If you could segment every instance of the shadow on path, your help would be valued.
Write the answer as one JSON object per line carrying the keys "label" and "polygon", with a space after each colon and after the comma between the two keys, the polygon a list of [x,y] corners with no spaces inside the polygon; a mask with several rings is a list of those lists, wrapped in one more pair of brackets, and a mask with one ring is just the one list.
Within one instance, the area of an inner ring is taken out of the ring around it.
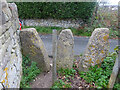
{"label": "shadow on path", "polygon": [[[50,88],[52,85],[52,67],[51,67],[49,72],[43,72],[39,75],[31,82],[30,87],[33,88]],[[50,58],[50,64],[52,64],[52,58]]]}

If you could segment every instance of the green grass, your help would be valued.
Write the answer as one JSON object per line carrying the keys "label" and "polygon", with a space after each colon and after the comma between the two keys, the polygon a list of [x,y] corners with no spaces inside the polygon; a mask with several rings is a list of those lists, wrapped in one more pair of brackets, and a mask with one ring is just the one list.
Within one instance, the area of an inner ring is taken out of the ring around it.
{"label": "green grass", "polygon": [[23,60],[22,65],[22,70],[23,74],[22,79],[20,85],[21,88],[30,88],[30,82],[35,79],[35,78],[39,73],[40,75],[41,70],[36,66],[37,64],[37,63],[32,61],[27,57],[29,56],[22,56]]}
{"label": "green grass", "polygon": [[[24,26],[24,28],[35,28],[37,31],[38,32],[42,34],[52,34],[52,30],[55,29],[59,32],[64,29],[65,29],[67,28],[57,27],[48,27],[34,26]],[[91,36],[91,32],[87,32],[89,31],[85,32],[83,31],[85,30],[80,29],[82,30],[78,30],[75,28],[69,28],[67,29],[71,29],[71,30],[73,34],[73,35],[82,36]]]}
{"label": "green grass", "polygon": [[52,34],[52,30],[55,29],[59,31],[59,30],[63,30],[62,29],[61,27],[47,27],[35,26],[24,26],[24,28],[35,28],[37,31],[38,32],[42,34]]}
{"label": "green grass", "polygon": [[[36,29],[38,33],[45,34],[52,34],[52,30],[55,29],[60,33],[61,29],[62,30],[66,28],[58,27],[49,27],[35,26],[24,26],[24,28],[35,28]],[[72,30],[70,31],[72,31],[73,35],[80,36],[91,36],[92,33],[94,29],[90,27],[84,27],[86,28],[82,29],[79,30],[75,28],[68,28]],[[116,38],[118,36],[118,32],[114,30],[110,29],[110,35],[109,33],[110,37],[111,38]]]}

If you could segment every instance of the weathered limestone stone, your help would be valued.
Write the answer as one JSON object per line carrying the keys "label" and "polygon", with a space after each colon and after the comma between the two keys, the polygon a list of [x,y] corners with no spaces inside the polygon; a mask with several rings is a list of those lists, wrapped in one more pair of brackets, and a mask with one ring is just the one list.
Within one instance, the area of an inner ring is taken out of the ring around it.
{"label": "weathered limestone stone", "polygon": [[6,1],[4,0],[1,1],[2,5],[1,4],[2,8],[7,8],[8,5]]}
{"label": "weathered limestone stone", "polygon": [[1,67],[0,68],[0,79],[3,73],[3,71]]}
{"label": "weathered limestone stone", "polygon": [[14,3],[9,3],[8,6],[10,9],[12,13],[12,18],[16,18],[13,20],[12,21],[14,25],[13,27],[16,29],[20,28],[19,27],[19,23],[18,14],[17,5]]}
{"label": "weathered limestone stone", "polygon": [[2,26],[0,26],[0,36],[1,36],[3,31],[2,30]]}
{"label": "weathered limestone stone", "polygon": [[9,31],[6,31],[5,34],[3,34],[0,38],[1,43],[2,41],[2,44],[4,44],[10,36],[10,35]]}
{"label": "weathered limestone stone", "polygon": [[4,8],[2,8],[3,13],[7,16],[4,16],[8,18],[5,20],[10,20],[11,17],[12,19],[12,14],[9,8],[8,7],[8,3],[4,2],[1,3],[6,3],[6,7]]}
{"label": "weathered limestone stone", "polygon": [[74,20],[70,19],[65,20],[51,19],[34,19],[28,20],[30,19],[24,19],[23,21],[25,26],[47,26],[47,27],[51,26],[55,27],[53,26],[58,27],[67,28],[71,27],[78,28],[83,24],[83,20],[79,19]]}
{"label": "weathered limestone stone", "polygon": [[109,49],[109,40],[108,42],[109,34],[109,29],[107,28],[98,28],[94,30],[91,37],[90,38],[87,46],[81,61],[79,65],[79,69],[85,71],[87,71],[89,66],[96,66],[94,65],[99,64],[103,61],[107,54]]}
{"label": "weathered limestone stone", "polygon": [[56,64],[57,70],[61,68],[70,68],[68,69],[72,68],[73,64],[74,55],[73,54],[73,50],[74,40],[73,35],[70,29],[64,29],[66,30],[62,30],[60,34],[58,39],[57,52],[57,59]]}
{"label": "weathered limestone stone", "polygon": [[11,20],[10,22],[9,20],[8,22],[3,25],[3,26],[5,29],[9,29],[12,24]]}
{"label": "weathered limestone stone", "polygon": [[18,18],[18,12],[17,7],[15,3],[9,3],[8,6],[10,9],[12,13],[13,18],[16,18],[14,19]]}
{"label": "weathered limestone stone", "polygon": [[2,24],[2,2],[0,0],[0,27]]}
{"label": "weathered limestone stone", "polygon": [[48,56],[48,55],[45,48],[43,43],[38,34],[35,28],[30,28],[26,29],[22,29],[20,33],[20,38],[22,46],[22,49],[23,55],[28,56],[29,56],[29,58],[33,61],[37,62],[39,68],[42,68],[43,71],[49,71],[50,67],[50,62]]}
{"label": "weathered limestone stone", "polygon": [[[1,26],[0,27],[0,37],[5,31],[6,33],[6,30],[10,28],[12,24],[11,20],[10,22],[9,20],[8,22]],[[14,29],[13,31],[15,31]]]}
{"label": "weathered limestone stone", "polygon": [[8,19],[4,17],[6,16],[5,15],[2,11],[2,25],[6,23],[6,21],[9,21],[5,19]]}

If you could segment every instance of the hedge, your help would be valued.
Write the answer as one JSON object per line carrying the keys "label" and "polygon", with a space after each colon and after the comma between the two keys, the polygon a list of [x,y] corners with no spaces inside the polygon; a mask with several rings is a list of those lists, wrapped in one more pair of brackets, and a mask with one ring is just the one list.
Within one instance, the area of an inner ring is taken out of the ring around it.
{"label": "hedge", "polygon": [[93,11],[96,4],[96,2],[16,2],[18,9],[19,17],[22,19],[42,19],[40,18],[45,19],[49,18],[62,19],[73,19],[80,18],[84,20],[86,20],[90,18],[92,14],[92,10]]}

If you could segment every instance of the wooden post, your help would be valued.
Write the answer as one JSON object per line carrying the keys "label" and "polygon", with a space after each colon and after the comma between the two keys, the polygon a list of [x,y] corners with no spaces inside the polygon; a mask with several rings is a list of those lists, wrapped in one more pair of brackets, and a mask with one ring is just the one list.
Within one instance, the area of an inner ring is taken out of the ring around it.
{"label": "wooden post", "polygon": [[52,74],[52,84],[54,84],[54,82],[55,82],[57,78],[56,73],[56,65],[57,51],[57,30],[53,30],[52,41],[52,43],[53,47],[52,45],[53,49],[52,47],[53,51],[52,53],[53,57],[53,61]]}
{"label": "wooden post", "polygon": [[119,63],[118,57],[115,62],[111,76],[108,84],[108,88],[113,88],[115,82],[118,74],[119,67],[118,63]]}

